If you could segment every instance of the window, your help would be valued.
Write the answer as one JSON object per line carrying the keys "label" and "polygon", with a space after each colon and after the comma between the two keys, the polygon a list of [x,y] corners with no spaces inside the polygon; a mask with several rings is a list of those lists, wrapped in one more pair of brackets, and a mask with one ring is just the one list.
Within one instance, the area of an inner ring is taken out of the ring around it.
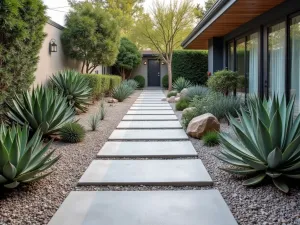
{"label": "window", "polygon": [[228,69],[230,70],[234,70],[234,42],[232,42],[228,44]]}
{"label": "window", "polygon": [[[246,55],[245,53],[246,49],[246,45],[245,38],[241,38],[236,41],[236,71],[240,77],[245,77],[245,70],[246,68],[245,63]],[[240,88],[237,90],[237,94],[242,97],[245,97],[245,83],[244,86]]]}
{"label": "window", "polygon": [[259,69],[258,64],[259,60],[258,41],[258,33],[255,33],[248,36],[247,37],[247,45],[246,50],[247,48],[246,55],[246,76],[247,80],[248,80],[246,89],[247,93],[252,94],[258,94],[258,89]]}
{"label": "window", "polygon": [[296,100],[295,105],[295,113],[296,115],[300,113],[300,78],[299,80],[300,72],[300,16],[299,16],[292,18],[290,21],[290,96],[296,95],[295,96]]}
{"label": "window", "polygon": [[285,22],[283,22],[270,27],[269,26],[268,33],[268,93],[271,97],[274,93],[282,96],[285,92],[285,39],[286,31],[285,26]]}

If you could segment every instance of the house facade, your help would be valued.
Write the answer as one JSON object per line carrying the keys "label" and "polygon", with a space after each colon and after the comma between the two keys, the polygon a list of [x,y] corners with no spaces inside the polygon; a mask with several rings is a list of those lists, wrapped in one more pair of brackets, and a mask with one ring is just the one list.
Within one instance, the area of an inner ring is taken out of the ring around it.
{"label": "house facade", "polygon": [[288,98],[295,94],[296,98],[296,113],[299,113],[300,97],[300,0],[218,0],[182,44],[183,48],[188,49],[208,49],[209,53],[209,72],[213,72],[227,68],[230,70],[237,71],[239,75],[246,76],[243,94],[256,94],[260,96],[269,96],[275,93],[280,95],[285,94]]}

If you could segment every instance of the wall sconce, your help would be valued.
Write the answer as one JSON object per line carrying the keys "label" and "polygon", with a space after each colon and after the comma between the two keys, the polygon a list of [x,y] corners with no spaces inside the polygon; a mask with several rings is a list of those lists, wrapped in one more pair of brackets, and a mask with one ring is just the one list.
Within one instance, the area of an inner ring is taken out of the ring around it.
{"label": "wall sconce", "polygon": [[147,65],[147,61],[144,61],[144,65]]}
{"label": "wall sconce", "polygon": [[165,62],[164,61],[160,64],[165,65]]}
{"label": "wall sconce", "polygon": [[51,39],[50,43],[49,44],[49,53],[51,54],[53,52],[57,52],[57,47],[56,40],[55,39]]}

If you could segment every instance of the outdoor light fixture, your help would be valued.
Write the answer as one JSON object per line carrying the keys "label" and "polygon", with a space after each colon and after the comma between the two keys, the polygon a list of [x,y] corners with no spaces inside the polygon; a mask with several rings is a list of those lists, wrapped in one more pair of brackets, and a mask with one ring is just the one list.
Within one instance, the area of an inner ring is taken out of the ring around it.
{"label": "outdoor light fixture", "polygon": [[147,65],[147,61],[144,61],[144,65]]}
{"label": "outdoor light fixture", "polygon": [[57,52],[57,47],[56,40],[55,39],[51,39],[50,43],[49,44],[49,50],[50,54],[53,52]]}
{"label": "outdoor light fixture", "polygon": [[165,65],[165,62],[164,61],[160,64]]}

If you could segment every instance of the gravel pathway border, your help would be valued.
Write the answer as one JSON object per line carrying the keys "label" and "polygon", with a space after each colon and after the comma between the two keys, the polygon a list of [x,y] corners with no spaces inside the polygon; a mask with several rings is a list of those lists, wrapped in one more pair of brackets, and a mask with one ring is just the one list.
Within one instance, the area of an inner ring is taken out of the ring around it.
{"label": "gravel pathway border", "polygon": [[0,189],[0,225],[46,225],[67,196],[75,187],[78,181],[87,168],[106,141],[112,132],[116,127],[140,94],[140,89],[122,103],[113,104],[105,103],[107,113],[104,121],[102,121],[98,130],[93,132],[89,130],[88,123],[89,116],[97,112],[99,108],[100,102],[96,102],[90,107],[88,112],[77,116],[79,123],[83,125],[87,130],[86,138],[82,143],[74,144],[55,142],[50,148],[57,149],[56,154],[62,154],[61,160],[53,167],[54,171],[50,176],[40,181],[26,185],[21,185],[17,188],[12,190],[4,189]]}

